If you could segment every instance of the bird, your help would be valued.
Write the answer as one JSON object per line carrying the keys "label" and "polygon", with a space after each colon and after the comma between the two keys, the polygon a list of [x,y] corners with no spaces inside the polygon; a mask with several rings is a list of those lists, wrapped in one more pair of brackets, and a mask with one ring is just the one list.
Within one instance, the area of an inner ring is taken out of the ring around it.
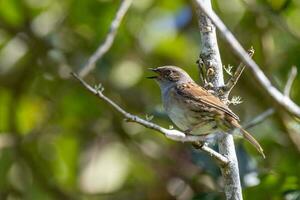
{"label": "bird", "polygon": [[254,137],[241,126],[239,122],[239,117],[231,110],[228,107],[221,99],[199,85],[191,78],[187,72],[180,68],[175,66],[163,66],[155,68],[148,68],[156,74],[147,78],[153,79],[157,82],[160,88],[161,92],[163,106],[168,116],[171,120],[179,129],[187,134],[194,135],[200,135],[204,136],[219,132],[224,132],[228,133],[230,130],[239,129],[243,137],[254,146],[261,155],[265,158],[265,155],[261,146]]}

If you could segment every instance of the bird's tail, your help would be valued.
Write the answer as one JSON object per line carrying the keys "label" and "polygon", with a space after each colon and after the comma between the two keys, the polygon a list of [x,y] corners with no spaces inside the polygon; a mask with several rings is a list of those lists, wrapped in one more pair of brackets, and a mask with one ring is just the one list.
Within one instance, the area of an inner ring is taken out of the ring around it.
{"label": "bird's tail", "polygon": [[249,133],[245,130],[241,128],[239,129],[242,131],[243,137],[251,143],[258,151],[263,157],[264,159],[265,157],[265,153],[264,155],[263,149],[254,137]]}
{"label": "bird's tail", "polygon": [[265,153],[264,155],[263,149],[257,141],[250,133],[245,130],[237,123],[233,123],[233,125],[240,129],[244,138],[256,148],[259,153],[263,156],[264,159],[265,157]]}

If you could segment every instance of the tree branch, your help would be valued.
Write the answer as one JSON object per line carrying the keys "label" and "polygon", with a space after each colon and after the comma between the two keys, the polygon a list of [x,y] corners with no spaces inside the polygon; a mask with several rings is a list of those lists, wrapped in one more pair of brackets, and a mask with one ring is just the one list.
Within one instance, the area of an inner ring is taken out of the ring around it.
{"label": "tree branch", "polygon": [[[201,71],[201,66],[206,66],[206,74],[209,82],[214,90],[220,97],[223,101],[227,102],[227,98],[221,93],[220,93],[219,89],[224,87],[223,73],[223,69],[218,46],[216,34],[215,27],[209,18],[207,17],[205,12],[202,12],[204,6],[206,10],[210,10],[212,13],[211,0],[194,0],[196,6],[198,17],[198,21],[200,29],[201,39],[201,49],[199,66]],[[242,193],[240,180],[239,173],[238,163],[236,155],[233,137],[231,134],[224,133],[218,142],[219,152],[227,158],[230,162],[225,166],[221,167],[221,170],[224,181],[224,189],[225,195],[227,200],[242,200]],[[200,5],[203,7],[198,6]]]}
{"label": "tree branch", "polygon": [[195,0],[200,10],[207,15],[219,30],[221,34],[228,43],[231,48],[234,52],[241,60],[244,63],[250,68],[253,75],[263,88],[275,101],[277,103],[287,111],[295,116],[300,117],[300,107],[296,104],[288,97],[283,94],[271,84],[270,80],[266,76],[257,64],[253,61],[234,36],[228,29],[216,14],[210,9],[206,7],[202,0]]}
{"label": "tree branch", "polygon": [[[201,38],[201,52],[199,56],[199,62],[198,62],[200,70],[201,71],[203,72],[204,79],[208,78],[207,79],[208,84],[212,87],[223,87],[224,85],[222,64],[218,47],[217,42],[217,38],[215,32],[215,27],[212,23],[201,10],[197,9],[198,19]],[[208,8],[206,9],[212,9],[208,7],[210,7],[210,3],[206,3]]]}
{"label": "tree branch", "polygon": [[73,76],[90,92],[98,97],[103,100],[111,106],[117,111],[121,113],[126,119],[128,121],[137,123],[147,128],[155,130],[163,134],[168,138],[176,141],[187,142],[195,142],[196,145],[203,151],[207,153],[215,159],[223,166],[227,165],[230,161],[225,157],[219,153],[210,148],[206,145],[198,145],[198,143],[197,142],[206,140],[206,137],[202,136],[198,136],[188,135],[180,131],[173,129],[166,129],[160,126],[149,121],[143,119],[137,116],[127,112],[112,100],[103,94],[103,90],[104,90],[101,86],[97,88],[96,89],[91,86],[88,84],[76,74],[72,73]]}
{"label": "tree branch", "polygon": [[95,63],[96,65],[97,60],[101,59],[102,57],[111,47],[115,38],[117,31],[120,25],[122,20],[129,8],[132,2],[132,0],[123,0],[118,10],[114,19],[111,24],[111,26],[109,32],[106,37],[104,42],[99,46],[95,53],[91,56],[87,62],[87,64],[81,69],[79,73],[80,77],[84,77],[85,76],[91,71],[95,68]]}

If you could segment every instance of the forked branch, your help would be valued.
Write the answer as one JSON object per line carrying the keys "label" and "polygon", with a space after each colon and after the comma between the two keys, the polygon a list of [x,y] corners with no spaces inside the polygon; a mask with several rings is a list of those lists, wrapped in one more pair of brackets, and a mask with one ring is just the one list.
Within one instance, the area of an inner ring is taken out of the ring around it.
{"label": "forked branch", "polygon": [[270,81],[263,72],[258,65],[254,62],[234,36],[215,13],[213,10],[207,8],[204,4],[202,0],[195,0],[197,3],[197,7],[202,10],[202,12],[206,14],[220,31],[221,35],[226,40],[233,51],[241,60],[244,63],[250,68],[252,73],[256,79],[263,88],[272,98],[272,99],[288,112],[300,118],[300,107],[289,98],[272,85]]}

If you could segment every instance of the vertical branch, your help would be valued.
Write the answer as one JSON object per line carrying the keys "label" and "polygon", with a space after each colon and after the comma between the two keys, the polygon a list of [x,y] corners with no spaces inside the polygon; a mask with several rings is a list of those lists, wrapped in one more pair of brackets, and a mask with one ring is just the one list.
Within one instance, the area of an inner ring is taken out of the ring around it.
{"label": "vertical branch", "polygon": [[242,193],[238,164],[237,158],[236,156],[235,147],[234,143],[233,136],[229,134],[225,134],[219,139],[218,143],[219,149],[219,153],[220,153],[224,156],[230,161],[228,165],[222,168],[221,169],[222,174],[224,181],[224,189],[225,195],[227,200],[243,200]]}
{"label": "vertical branch", "polygon": [[[204,66],[206,69],[206,73],[208,81],[217,93],[218,88],[223,87],[224,85],[222,64],[218,47],[215,27],[212,23],[210,19],[201,11],[199,4],[205,7],[209,10],[212,10],[211,4],[211,0],[194,0],[196,6],[198,17],[198,21],[200,29],[201,39],[201,44],[200,63],[199,67]],[[229,161],[228,165],[221,167],[221,170],[224,181],[224,191],[227,199],[234,200],[242,200],[242,194],[239,174],[238,163],[236,155],[234,143],[232,135],[228,134],[223,134],[223,136],[219,139],[218,144],[220,153],[227,157]]]}
{"label": "vertical branch", "polygon": [[271,98],[285,110],[299,118],[300,118],[300,107],[288,97],[286,96],[276,88],[272,84],[271,82],[256,63],[253,61],[241,45],[235,37],[220,19],[212,9],[207,9],[204,4],[202,0],[195,0],[198,4],[197,3],[198,8],[210,18],[215,26],[217,27],[220,32],[221,36],[228,42],[228,45],[233,51],[241,60],[245,64],[248,66],[257,81]]}
{"label": "vertical branch", "polygon": [[[201,38],[201,52],[199,58],[200,64],[203,64],[198,66],[201,68],[204,67],[207,69],[199,69],[207,72],[203,75],[207,78],[208,84],[213,84],[210,86],[215,87],[221,87],[224,85],[223,76],[222,64],[218,47],[215,27],[212,23],[210,19],[204,14],[202,13],[200,9],[197,9],[198,19]],[[211,5],[210,1],[202,1],[205,2],[205,6],[211,7]]]}

